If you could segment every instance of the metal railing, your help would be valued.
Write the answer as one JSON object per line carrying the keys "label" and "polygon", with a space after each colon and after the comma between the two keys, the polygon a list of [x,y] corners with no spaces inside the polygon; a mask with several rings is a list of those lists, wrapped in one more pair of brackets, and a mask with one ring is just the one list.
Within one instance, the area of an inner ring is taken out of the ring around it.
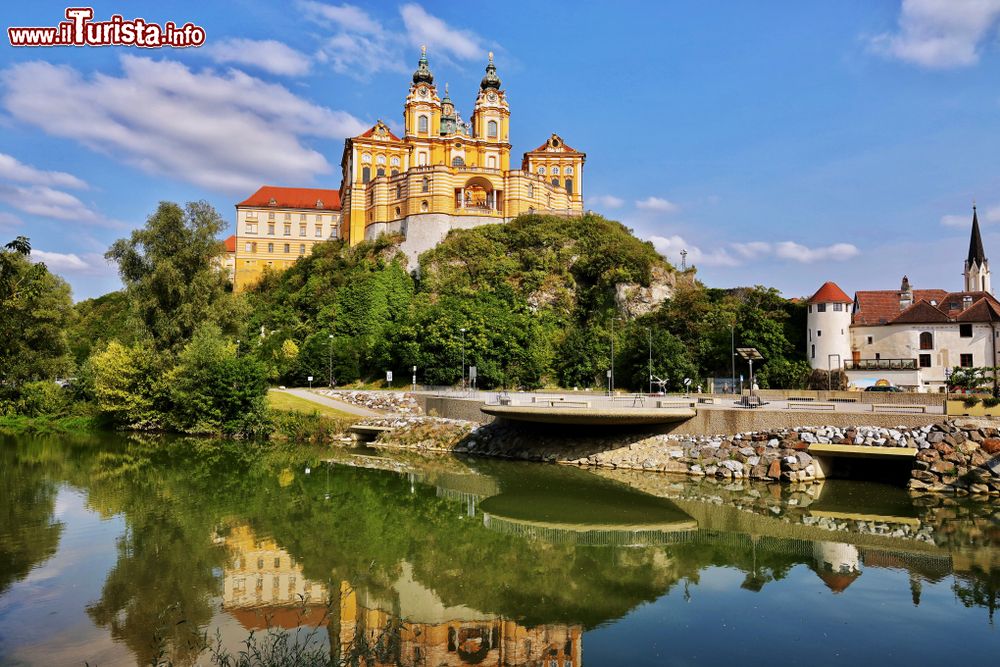
{"label": "metal railing", "polygon": [[844,370],[918,370],[918,364],[916,359],[906,359],[899,358],[895,359],[862,359],[854,361],[844,361]]}

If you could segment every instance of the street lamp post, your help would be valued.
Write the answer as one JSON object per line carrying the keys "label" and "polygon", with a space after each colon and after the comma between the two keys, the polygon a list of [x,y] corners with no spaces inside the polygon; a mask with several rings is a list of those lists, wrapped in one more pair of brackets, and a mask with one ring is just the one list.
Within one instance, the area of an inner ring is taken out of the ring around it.
{"label": "street lamp post", "polygon": [[329,333],[328,338],[328,380],[330,388],[333,388],[332,369],[332,349],[333,335]]}
{"label": "street lamp post", "polygon": [[241,342],[240,339],[237,339],[236,342],[236,357],[240,356],[239,355],[239,351],[240,345]]}
{"label": "street lamp post", "polygon": [[735,367],[736,354],[735,349],[735,323],[731,325],[731,361],[732,365],[731,374],[731,389],[735,394],[735,382],[736,378]]}
{"label": "street lamp post", "polygon": [[611,337],[611,363],[609,389],[609,395],[613,396],[614,390],[614,367],[615,361],[614,338],[614,322],[616,318],[612,316],[610,325]]}
{"label": "street lamp post", "polygon": [[652,367],[651,337],[651,328],[647,328],[648,338],[649,353],[648,368],[649,388],[648,392],[651,396],[652,392],[652,384],[653,380]]}
{"label": "street lamp post", "polygon": [[462,335],[462,385],[463,391],[466,387],[465,376],[465,335],[466,329],[461,327],[460,331]]}

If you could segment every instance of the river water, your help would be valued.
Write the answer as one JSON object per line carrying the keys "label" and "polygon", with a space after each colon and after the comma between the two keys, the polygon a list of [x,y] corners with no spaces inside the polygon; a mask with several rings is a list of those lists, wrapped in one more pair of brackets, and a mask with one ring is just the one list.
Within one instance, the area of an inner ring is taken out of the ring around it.
{"label": "river water", "polygon": [[247,640],[255,650],[300,650],[300,657],[390,665],[524,665],[566,667],[605,665],[892,664],[996,664],[1000,641],[993,614],[1000,603],[1000,506],[914,497],[895,487],[843,481],[799,487],[759,484],[725,485],[653,474],[364,451],[318,451],[199,440],[89,436],[0,439],[0,665],[212,664],[225,651],[235,656]]}

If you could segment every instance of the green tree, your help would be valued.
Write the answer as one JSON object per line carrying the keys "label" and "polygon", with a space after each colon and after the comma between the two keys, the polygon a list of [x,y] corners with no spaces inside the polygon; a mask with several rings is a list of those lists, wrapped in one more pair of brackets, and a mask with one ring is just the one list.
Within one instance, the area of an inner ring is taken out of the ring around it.
{"label": "green tree", "polygon": [[69,373],[72,367],[65,331],[74,318],[70,288],[65,281],[49,272],[44,264],[30,262],[30,241],[24,237],[19,237],[0,249],[0,392],[13,392],[21,383],[31,380],[50,379]]}
{"label": "green tree", "polygon": [[160,359],[148,346],[141,345],[127,346],[112,340],[105,349],[92,355],[90,362],[93,391],[98,410],[117,427],[138,429],[163,427],[164,417],[161,409],[163,405],[163,389],[158,380],[163,369]]}
{"label": "green tree", "polygon": [[237,356],[235,346],[227,343],[217,326],[209,324],[197,329],[192,339],[178,355],[178,363],[168,374],[166,383],[169,388],[170,404],[169,422],[177,430],[190,433],[223,433],[248,436],[259,434],[267,431],[266,406],[267,381],[264,369],[252,356]]}
{"label": "green tree", "polygon": [[239,302],[228,290],[228,279],[216,262],[225,250],[217,238],[225,228],[225,223],[211,205],[204,201],[188,203],[185,208],[170,202],[161,202],[156,212],[148,218],[143,228],[133,231],[129,238],[116,240],[104,256],[117,264],[132,309],[153,339],[156,349],[180,350],[201,324],[211,323],[230,333],[235,333],[245,314],[239,306]]}

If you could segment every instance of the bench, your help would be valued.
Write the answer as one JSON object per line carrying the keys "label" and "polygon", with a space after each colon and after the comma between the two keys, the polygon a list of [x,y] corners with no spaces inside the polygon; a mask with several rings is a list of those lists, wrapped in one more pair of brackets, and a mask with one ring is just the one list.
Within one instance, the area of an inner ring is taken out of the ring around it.
{"label": "bench", "polygon": [[696,401],[700,404],[716,404],[717,399],[713,397],[699,397]]}
{"label": "bench", "polygon": [[656,404],[657,408],[695,408],[695,402],[686,400],[658,400]]}
{"label": "bench", "polygon": [[789,401],[795,401],[799,402],[808,401],[815,401],[816,399],[815,397],[803,396],[790,396],[786,399]]}
{"label": "bench", "polygon": [[836,404],[828,402],[817,402],[813,401],[803,402],[797,402],[789,401],[787,404],[788,409],[823,410],[836,410]]}
{"label": "bench", "polygon": [[891,404],[872,404],[872,412],[905,412],[919,414],[925,414],[927,406],[923,405],[901,404],[897,405]]}
{"label": "bench", "polygon": [[843,403],[858,403],[859,399],[855,397],[844,397],[842,398],[830,398],[828,402]]}

